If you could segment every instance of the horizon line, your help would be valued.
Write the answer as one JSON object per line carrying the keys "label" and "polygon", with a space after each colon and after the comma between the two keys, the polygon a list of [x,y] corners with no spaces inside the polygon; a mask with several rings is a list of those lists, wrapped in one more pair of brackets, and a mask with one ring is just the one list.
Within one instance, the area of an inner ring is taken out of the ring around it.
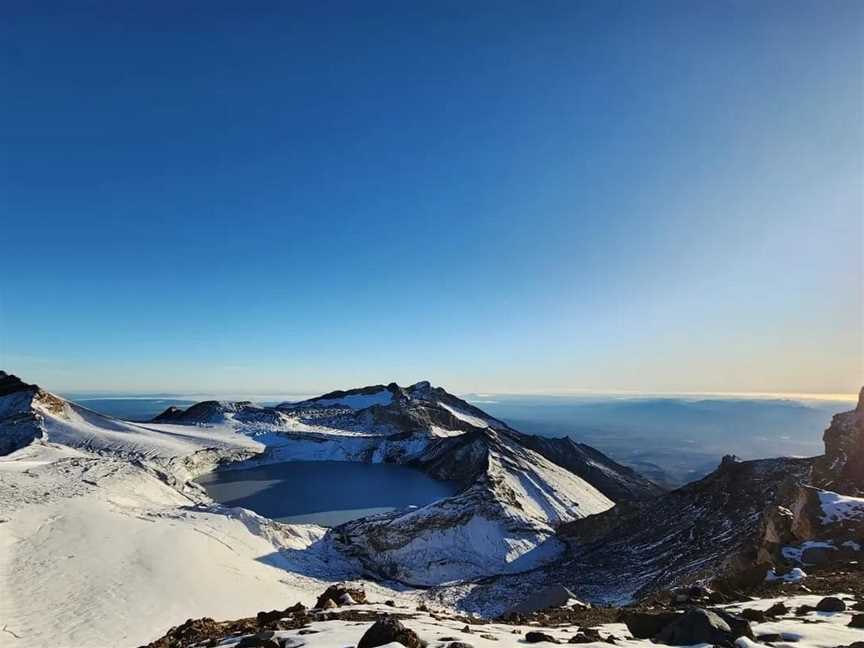
{"label": "horizon line", "polygon": [[[857,402],[858,394],[847,392],[721,391],[694,391],[602,389],[580,388],[558,388],[554,389],[541,389],[494,391],[454,391],[455,395],[462,397],[489,398],[500,396],[590,397],[673,398],[741,398],[757,400],[772,399]],[[291,397],[302,400],[326,394],[335,390],[266,390],[244,391],[229,390],[221,391],[169,391],[145,390],[141,391],[123,390],[61,390],[56,391],[62,396],[70,398],[81,397],[88,399],[171,399],[192,401],[211,400],[251,400],[274,401]]]}

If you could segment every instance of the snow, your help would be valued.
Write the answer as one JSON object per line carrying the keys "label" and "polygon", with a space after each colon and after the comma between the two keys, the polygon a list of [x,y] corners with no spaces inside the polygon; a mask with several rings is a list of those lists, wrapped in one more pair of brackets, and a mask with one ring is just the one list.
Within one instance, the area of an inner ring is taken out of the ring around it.
{"label": "snow", "polygon": [[825,524],[833,523],[846,520],[864,520],[864,498],[841,495],[837,493],[829,491],[819,491],[820,504],[823,512],[822,521]]}
{"label": "snow", "polygon": [[432,436],[439,437],[452,437],[459,436],[465,434],[465,430],[451,430],[434,425],[430,425],[430,431]]}
{"label": "snow", "polygon": [[391,404],[393,399],[393,393],[385,388],[379,391],[369,394],[347,394],[341,398],[321,399],[316,399],[310,402],[318,406],[346,406],[354,410],[361,410],[376,405],[386,406]]}
{"label": "snow", "polygon": [[456,417],[456,418],[473,426],[481,429],[490,427],[489,421],[466,413],[460,410],[438,401],[438,405],[444,408]]}

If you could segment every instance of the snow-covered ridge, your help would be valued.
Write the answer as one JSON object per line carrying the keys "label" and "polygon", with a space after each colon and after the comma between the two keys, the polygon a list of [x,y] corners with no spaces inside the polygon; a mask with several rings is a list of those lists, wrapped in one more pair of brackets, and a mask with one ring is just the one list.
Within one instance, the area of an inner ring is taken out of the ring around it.
{"label": "snow-covered ridge", "polygon": [[[303,601],[309,582],[388,573],[393,561],[402,561],[396,578],[435,585],[461,578],[531,568],[558,555],[564,546],[553,537],[562,522],[609,508],[614,501],[570,469],[527,447],[527,437],[441,389],[424,382],[405,388],[394,385],[327,394],[307,401],[266,408],[251,402],[204,401],[182,410],[173,407],[149,423],[134,423],[102,415],[0,372],[0,582],[0,615],[11,631],[39,646],[61,636],[65,646],[126,645],[145,638],[143,633],[196,615],[233,616],[251,607],[273,607],[292,597]],[[215,468],[297,459],[392,462],[415,465],[438,479],[456,479],[463,487],[457,495],[409,513],[367,519],[363,524],[331,530],[278,524],[247,511],[226,509],[210,501],[191,479]],[[380,551],[377,543],[385,526],[391,546]],[[38,611],[50,605],[51,620]],[[348,536],[357,543],[346,551]]]}

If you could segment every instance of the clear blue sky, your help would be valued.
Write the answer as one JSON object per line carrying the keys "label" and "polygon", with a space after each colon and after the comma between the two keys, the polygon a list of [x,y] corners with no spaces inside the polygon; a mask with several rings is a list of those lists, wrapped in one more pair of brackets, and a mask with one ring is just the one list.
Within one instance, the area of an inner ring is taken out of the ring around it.
{"label": "clear blue sky", "polygon": [[0,170],[0,366],[54,389],[269,391],[313,390],[421,378],[461,391],[550,391],[567,390],[852,392],[863,382],[862,248],[864,244],[864,2],[668,2],[316,2],[9,2],[0,9],[0,72],[2,79]]}

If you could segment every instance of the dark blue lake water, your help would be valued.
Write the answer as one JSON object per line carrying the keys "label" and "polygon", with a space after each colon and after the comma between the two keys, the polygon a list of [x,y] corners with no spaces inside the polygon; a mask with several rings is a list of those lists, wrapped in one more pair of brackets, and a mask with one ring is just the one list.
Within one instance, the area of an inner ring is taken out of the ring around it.
{"label": "dark blue lake water", "polygon": [[357,518],[414,506],[422,506],[454,494],[457,489],[455,483],[434,480],[419,470],[398,465],[323,461],[298,461],[238,470],[232,470],[210,473],[197,480],[213,499],[227,506],[238,506],[247,508],[269,518],[292,523],[312,523],[324,526],[334,526]]}

